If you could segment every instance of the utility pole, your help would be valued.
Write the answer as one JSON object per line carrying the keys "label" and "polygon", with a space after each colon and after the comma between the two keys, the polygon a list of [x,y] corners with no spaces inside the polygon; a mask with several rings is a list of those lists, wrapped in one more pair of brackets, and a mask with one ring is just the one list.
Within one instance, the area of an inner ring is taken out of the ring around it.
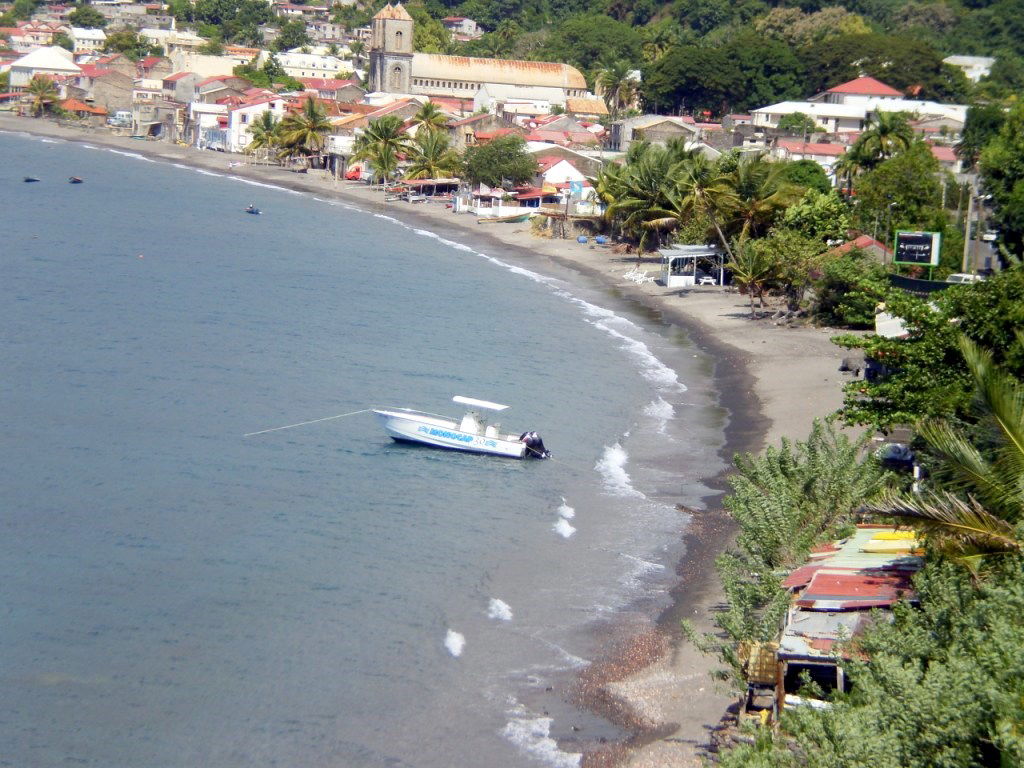
{"label": "utility pole", "polygon": [[975,193],[973,181],[968,191],[968,200],[967,213],[965,219],[964,246],[962,264],[962,273],[967,273],[970,271],[969,266],[969,261],[971,253],[971,218],[973,212]]}

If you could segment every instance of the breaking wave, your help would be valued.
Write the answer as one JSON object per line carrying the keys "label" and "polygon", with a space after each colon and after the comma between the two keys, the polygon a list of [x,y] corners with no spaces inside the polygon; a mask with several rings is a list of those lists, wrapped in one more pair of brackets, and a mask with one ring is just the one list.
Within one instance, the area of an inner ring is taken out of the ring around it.
{"label": "breaking wave", "polygon": [[465,638],[462,634],[451,629],[448,629],[444,642],[445,647],[453,657],[460,657],[465,647]]}
{"label": "breaking wave", "polygon": [[488,618],[503,621],[511,621],[513,617],[513,613],[511,607],[503,601],[497,598],[491,598],[488,607]]}
{"label": "breaking wave", "polygon": [[625,468],[628,458],[628,454],[617,441],[613,446],[606,446],[602,456],[595,465],[595,469],[601,476],[605,489],[613,495],[638,498],[646,498],[646,496],[632,486],[631,479]]}
{"label": "breaking wave", "polygon": [[576,768],[580,765],[582,757],[581,753],[571,753],[560,750],[555,739],[550,734],[552,719],[548,717],[529,717],[520,707],[512,714],[516,715],[507,723],[502,732],[504,737],[517,747],[525,756],[542,761],[553,768]]}

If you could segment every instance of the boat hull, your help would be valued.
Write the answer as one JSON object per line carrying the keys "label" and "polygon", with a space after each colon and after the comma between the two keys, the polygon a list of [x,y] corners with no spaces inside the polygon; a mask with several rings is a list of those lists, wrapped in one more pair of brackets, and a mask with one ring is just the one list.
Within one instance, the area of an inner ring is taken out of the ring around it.
{"label": "boat hull", "polygon": [[452,450],[501,456],[520,459],[524,458],[527,448],[525,444],[517,440],[508,440],[503,437],[476,434],[460,430],[455,422],[436,416],[397,409],[391,410],[374,410],[386,433],[396,441],[418,443]]}

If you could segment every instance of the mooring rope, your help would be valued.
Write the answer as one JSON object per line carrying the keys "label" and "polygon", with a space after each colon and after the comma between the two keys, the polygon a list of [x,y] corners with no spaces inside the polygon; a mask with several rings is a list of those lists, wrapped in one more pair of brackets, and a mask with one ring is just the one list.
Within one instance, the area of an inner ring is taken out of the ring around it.
{"label": "mooring rope", "polygon": [[370,408],[342,414],[283,426],[247,433],[242,436],[247,437],[268,433],[325,421],[332,420],[368,412],[372,410]]}

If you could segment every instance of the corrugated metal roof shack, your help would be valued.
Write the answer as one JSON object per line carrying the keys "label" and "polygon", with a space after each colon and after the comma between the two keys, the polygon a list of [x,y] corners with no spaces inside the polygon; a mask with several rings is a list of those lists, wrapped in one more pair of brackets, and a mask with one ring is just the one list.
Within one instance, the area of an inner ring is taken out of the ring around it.
{"label": "corrugated metal roof shack", "polygon": [[921,544],[914,531],[878,525],[858,525],[855,533],[848,538],[812,551],[808,563],[790,573],[783,583],[793,596],[785,621],[776,656],[775,702],[778,707],[809,703],[795,695],[802,683],[801,678],[804,672],[826,691],[847,689],[841,664],[843,656],[838,647],[864,630],[877,614],[872,609],[889,610],[900,600],[917,601],[910,579],[923,563]]}

